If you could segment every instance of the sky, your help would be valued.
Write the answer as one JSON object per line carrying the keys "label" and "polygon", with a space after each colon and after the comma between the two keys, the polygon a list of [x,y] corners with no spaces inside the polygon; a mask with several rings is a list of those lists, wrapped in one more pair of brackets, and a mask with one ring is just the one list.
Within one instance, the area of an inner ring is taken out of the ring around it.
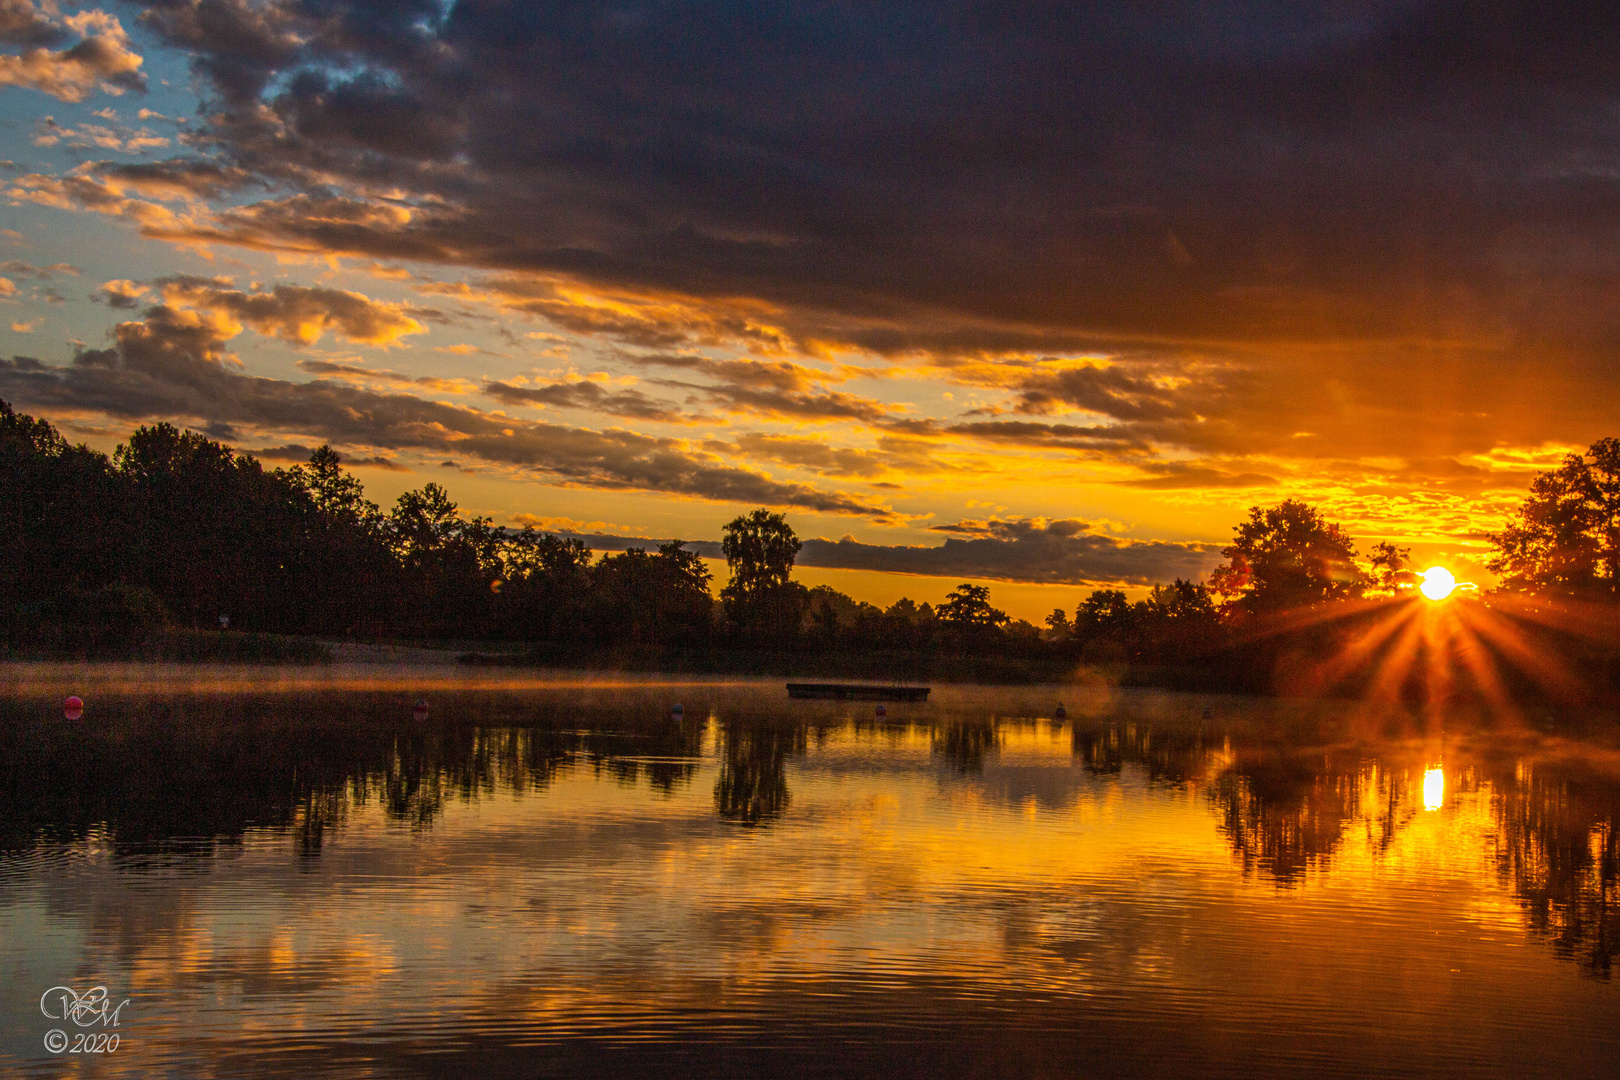
{"label": "sky", "polygon": [[644,537],[715,541],[728,520],[759,505],[782,511],[805,543],[798,577],[875,602],[938,600],[959,581],[983,582],[1015,617],[1072,607],[1089,589],[1204,577],[1248,507],[1303,497],[1346,528],[1363,550],[1388,539],[1479,581],[1488,541],[1540,470],[1620,428],[1620,9],[1609,3],[1194,0],[1186,2],[528,3],[470,0],[165,0],[101,4],[0,0],[0,398],[105,451],[141,425],[167,419],[284,465],[330,442],[385,507],[403,490],[438,481],[468,513],[594,536],[600,551]]}

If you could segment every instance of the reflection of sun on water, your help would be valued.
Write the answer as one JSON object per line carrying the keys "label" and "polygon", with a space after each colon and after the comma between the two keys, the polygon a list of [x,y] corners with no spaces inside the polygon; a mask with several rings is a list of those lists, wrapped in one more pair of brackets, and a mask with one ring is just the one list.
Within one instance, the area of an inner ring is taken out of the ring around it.
{"label": "reflection of sun on water", "polygon": [[1425,771],[1423,787],[1423,802],[1425,810],[1434,810],[1440,808],[1443,802],[1444,792],[1444,776],[1442,767],[1435,766]]}
{"label": "reflection of sun on water", "polygon": [[1421,576],[1423,580],[1419,587],[1422,594],[1431,601],[1443,600],[1452,594],[1457,585],[1454,575],[1444,567],[1434,566],[1424,571]]}

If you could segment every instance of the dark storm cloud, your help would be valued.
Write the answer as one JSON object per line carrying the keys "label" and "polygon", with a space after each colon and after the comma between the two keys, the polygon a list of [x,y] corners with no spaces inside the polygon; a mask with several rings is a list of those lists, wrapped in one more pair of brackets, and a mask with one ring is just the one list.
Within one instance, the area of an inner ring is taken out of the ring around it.
{"label": "dark storm cloud", "polygon": [[[19,197],[122,214],[153,236],[373,259],[412,259],[480,270],[502,303],[587,335],[663,350],[727,341],[762,353],[852,347],[946,364],[958,358],[1092,350],[1124,359],[1113,367],[1032,375],[993,408],[1046,417],[1072,409],[1111,418],[1112,425],[961,423],[953,431],[985,440],[1107,453],[1169,447],[1211,454],[1434,456],[1556,439],[1583,443],[1620,423],[1612,386],[1620,329],[1620,108],[1620,7],[1572,2],[1172,0],[1156,3],[733,3],[628,6],[606,0],[540,4],[471,0],[146,0],[143,26],[190,52],[212,99],[193,143],[208,154],[134,171],[18,179]],[[748,391],[705,405],[780,417],[887,422],[870,408],[806,390],[729,384]],[[178,217],[133,204],[131,197],[187,199],[248,191],[257,182],[269,195]],[[579,303],[560,282],[683,300],[668,308]]]}
{"label": "dark storm cloud", "polygon": [[1437,300],[1453,284],[1484,300],[1512,274],[1489,251],[1514,220],[1569,272],[1577,253],[1556,254],[1578,221],[1612,231],[1616,215],[1593,199],[1609,184],[1619,15],[1606,4],[1328,3],[1311,7],[1246,0],[1084,4],[714,4],[709,6],[338,0],[149,0],[145,24],[192,51],[218,97],[221,149],[247,168],[296,181],[317,173],[453,199],[460,209],[350,236],[358,246],[394,247],[403,235],[449,261],[564,272],[712,295],[742,292],[858,314],[922,303],[1007,319],[1117,333],[1274,339],[1322,327],[1312,296],[1344,299],[1325,318],[1341,327],[1407,327],[1414,312],[1371,302],[1378,295]]}
{"label": "dark storm cloud", "polygon": [[620,430],[597,431],[514,419],[403,394],[378,393],[327,379],[303,384],[238,374],[226,369],[224,347],[236,329],[194,312],[157,304],[140,321],[119,324],[113,348],[83,351],[66,367],[49,366],[29,357],[0,362],[0,396],[24,408],[97,411],[129,419],[186,418],[221,431],[245,427],[300,433],[337,444],[477,456],[484,462],[530,470],[559,483],[613,490],[651,490],[709,500],[794,508],[892,521],[894,512],[867,499],[773,479],[682,448],[677,442]]}

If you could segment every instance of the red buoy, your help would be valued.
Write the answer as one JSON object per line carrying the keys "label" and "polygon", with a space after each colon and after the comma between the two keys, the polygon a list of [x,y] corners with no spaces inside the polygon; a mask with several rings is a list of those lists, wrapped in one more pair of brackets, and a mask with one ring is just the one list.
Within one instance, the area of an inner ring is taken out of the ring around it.
{"label": "red buoy", "polygon": [[70,721],[77,721],[82,717],[84,710],[84,704],[81,698],[77,696],[69,696],[64,703],[64,717]]}
{"label": "red buoy", "polygon": [[417,722],[422,722],[426,720],[428,715],[429,709],[428,704],[425,699],[418,699],[413,708],[413,719]]}

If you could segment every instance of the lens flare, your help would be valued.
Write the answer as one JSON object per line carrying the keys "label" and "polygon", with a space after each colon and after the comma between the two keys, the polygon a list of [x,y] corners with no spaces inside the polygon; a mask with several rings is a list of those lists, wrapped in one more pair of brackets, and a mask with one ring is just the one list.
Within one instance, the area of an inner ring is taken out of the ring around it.
{"label": "lens flare", "polygon": [[1421,593],[1431,601],[1440,601],[1451,595],[1457,585],[1454,575],[1444,567],[1436,566],[1424,571],[1421,576],[1423,580],[1420,589]]}

